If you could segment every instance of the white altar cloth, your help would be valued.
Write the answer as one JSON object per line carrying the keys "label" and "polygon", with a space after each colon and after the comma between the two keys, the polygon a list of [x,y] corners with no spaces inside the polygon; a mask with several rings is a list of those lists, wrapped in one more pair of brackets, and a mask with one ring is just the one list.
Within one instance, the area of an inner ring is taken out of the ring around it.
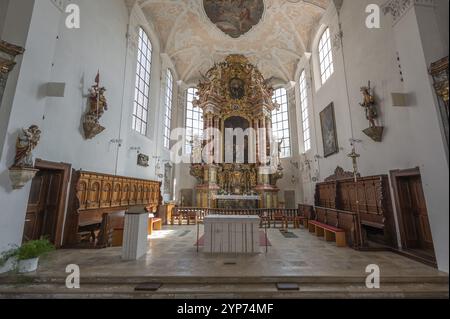
{"label": "white altar cloth", "polygon": [[205,239],[204,246],[204,252],[209,253],[237,253],[252,254],[260,252],[259,234],[260,218],[257,216],[249,216],[245,215],[241,216],[209,215],[204,218]]}

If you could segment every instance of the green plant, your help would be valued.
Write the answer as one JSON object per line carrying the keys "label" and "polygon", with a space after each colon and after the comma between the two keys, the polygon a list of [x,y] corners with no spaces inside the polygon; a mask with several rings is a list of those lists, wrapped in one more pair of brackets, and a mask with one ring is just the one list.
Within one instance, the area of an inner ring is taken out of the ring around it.
{"label": "green plant", "polygon": [[49,252],[53,251],[56,248],[46,239],[36,240],[27,242],[23,244],[20,248],[18,248],[15,254],[18,260],[24,260],[36,258]]}

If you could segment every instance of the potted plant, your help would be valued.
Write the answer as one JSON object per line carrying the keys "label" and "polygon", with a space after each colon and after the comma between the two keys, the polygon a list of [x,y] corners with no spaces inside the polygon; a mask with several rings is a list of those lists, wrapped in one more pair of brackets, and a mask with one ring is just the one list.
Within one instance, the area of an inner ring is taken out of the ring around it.
{"label": "potted plant", "polygon": [[41,239],[39,240],[30,241],[25,243],[20,247],[16,249],[10,250],[3,254],[0,258],[0,267],[4,266],[8,263],[14,263],[19,273],[27,273],[32,272],[37,270],[38,265],[39,261],[39,257],[53,250],[54,250],[54,246],[46,239]]}
{"label": "potted plant", "polygon": [[0,274],[9,272],[10,271],[14,269],[17,264],[17,258],[16,256],[17,248],[13,249],[11,249],[6,251],[1,254],[0,255]]}

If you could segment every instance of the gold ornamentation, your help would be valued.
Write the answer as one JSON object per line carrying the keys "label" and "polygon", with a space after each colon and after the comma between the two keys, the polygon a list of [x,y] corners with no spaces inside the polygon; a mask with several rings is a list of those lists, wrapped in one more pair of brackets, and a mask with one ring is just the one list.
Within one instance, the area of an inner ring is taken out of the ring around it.
{"label": "gold ornamentation", "polygon": [[95,79],[95,85],[92,86],[89,91],[89,108],[84,116],[83,125],[86,140],[87,139],[91,139],[105,130],[105,128],[99,124],[99,120],[105,111],[108,110],[108,105],[104,94],[106,90],[104,87],[100,87],[99,83],[100,81],[100,74],[98,73]]}
{"label": "gold ornamentation", "polygon": [[40,136],[41,132],[37,125],[32,125],[27,129],[22,129],[17,138],[16,145],[16,152],[14,164],[9,170],[9,175],[13,189],[21,189],[34,177],[39,170],[34,168],[34,162],[32,152],[36,147],[40,140]]}
{"label": "gold ornamentation", "polygon": [[[197,98],[194,102],[194,106],[202,109],[205,122],[205,129],[213,128],[220,129],[224,133],[227,119],[234,117],[242,118],[248,125],[242,123],[237,126],[243,129],[251,128],[255,129],[270,127],[272,111],[279,106],[273,102],[273,89],[255,66],[251,64],[247,58],[241,55],[230,55],[223,62],[215,64],[206,74],[202,75],[202,79],[198,85]],[[278,190],[276,183],[283,176],[281,164],[275,172],[261,172],[262,163],[246,163],[251,161],[244,160],[245,163],[224,163],[215,161],[214,164],[195,164],[200,162],[198,158],[207,141],[203,143],[197,143],[193,147],[191,171],[191,175],[196,178],[199,184],[197,188],[197,204],[201,207],[212,207],[216,205],[213,199],[215,194],[245,195],[258,194],[263,198],[274,197],[272,202],[261,201],[260,206],[270,208],[277,203],[276,197]],[[267,137],[264,141],[265,145],[259,145],[260,141],[256,141],[255,147],[265,151],[268,156],[271,141]],[[227,151],[222,139],[214,149],[215,151],[219,150],[222,162]],[[217,178],[208,179],[209,171],[217,171]]]}
{"label": "gold ornamentation", "polygon": [[38,144],[40,140],[40,136],[41,132],[38,126],[32,125],[27,129],[22,129],[17,138],[16,145],[16,152],[15,159],[13,167],[22,168],[33,168],[34,164],[32,152]]}
{"label": "gold ornamentation", "polygon": [[369,128],[363,130],[364,133],[375,141],[380,143],[382,140],[382,135],[385,128],[381,126],[377,126],[376,121],[378,117],[378,112],[377,112],[375,99],[371,87],[370,80],[367,87],[361,87],[361,92],[363,95],[363,102],[359,105],[364,108],[367,120],[369,121]]}
{"label": "gold ornamentation", "polygon": [[255,111],[263,113],[263,108],[270,112],[278,106],[272,101],[273,93],[273,88],[269,86],[267,82],[257,68],[250,63],[247,58],[241,55],[229,55],[224,62],[215,65],[204,75],[202,75],[202,79],[198,85],[198,99],[194,101],[194,105],[203,109],[205,113],[211,112],[211,109],[215,109],[220,115],[231,114],[238,112],[245,114],[252,119],[255,115]]}

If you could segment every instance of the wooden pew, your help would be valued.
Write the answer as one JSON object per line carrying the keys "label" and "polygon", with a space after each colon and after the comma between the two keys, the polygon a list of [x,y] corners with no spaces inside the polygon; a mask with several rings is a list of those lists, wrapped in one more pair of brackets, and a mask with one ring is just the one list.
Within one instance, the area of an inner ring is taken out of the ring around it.
{"label": "wooden pew", "polygon": [[345,247],[346,245],[346,240],[345,231],[342,229],[338,228],[318,222],[319,221],[310,221],[308,225],[309,229],[310,232],[314,232],[318,237],[324,237],[326,241],[335,241],[337,247]]}
{"label": "wooden pew", "polygon": [[314,218],[314,207],[311,205],[299,204],[298,206],[299,216],[299,220],[305,229],[308,229],[308,224],[309,220],[313,220]]}
{"label": "wooden pew", "polygon": [[124,226],[125,214],[125,210],[118,211],[109,213],[104,213],[102,217],[102,221],[98,240],[96,244],[97,248],[116,247],[122,246],[123,238]]}
{"label": "wooden pew", "polygon": [[104,214],[111,214],[123,211],[136,206],[144,207],[149,211],[155,211],[162,201],[160,190],[161,182],[90,172],[73,170],[69,201],[64,231],[64,248],[94,248],[105,247],[108,243],[108,230],[104,229]]}
{"label": "wooden pew", "polygon": [[148,235],[150,235],[152,234],[154,230],[161,230],[162,228],[162,220],[161,218],[149,217],[148,226]]}
{"label": "wooden pew", "polygon": [[[355,213],[322,207],[314,207],[315,214],[315,218],[316,219],[309,221],[309,230],[319,236],[324,236],[326,240],[330,241],[334,239],[339,247],[347,245],[355,247],[359,244],[357,231],[358,229],[358,221]],[[316,228],[320,228],[317,231]]]}

